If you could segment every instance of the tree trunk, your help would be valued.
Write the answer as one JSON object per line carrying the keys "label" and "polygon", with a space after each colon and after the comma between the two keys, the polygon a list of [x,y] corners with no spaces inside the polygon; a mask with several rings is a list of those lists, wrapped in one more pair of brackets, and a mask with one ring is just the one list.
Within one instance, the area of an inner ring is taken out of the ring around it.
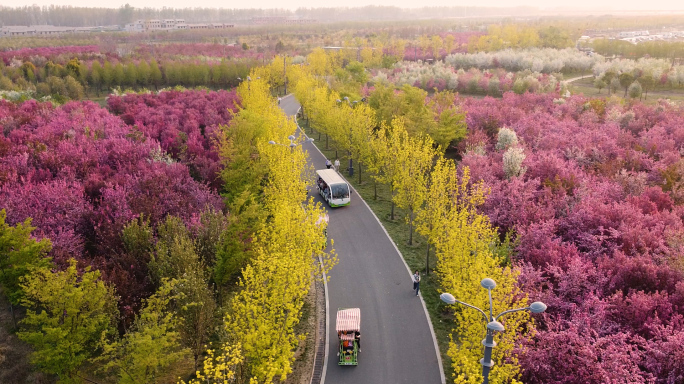
{"label": "tree trunk", "polygon": [[13,323],[15,331],[17,328],[17,326],[15,314],[13,310],[13,306],[10,302],[10,310]]}
{"label": "tree trunk", "polygon": [[358,172],[359,177],[358,180],[359,185],[361,185],[361,165],[360,161],[357,160]]}
{"label": "tree trunk", "polygon": [[413,213],[411,212],[409,216],[409,240],[408,244],[409,246],[413,245],[413,241],[412,243],[413,237]]}
{"label": "tree trunk", "polygon": [[429,264],[430,248],[430,244],[431,243],[427,242],[426,263],[426,275],[429,275]]}
{"label": "tree trunk", "polygon": [[374,181],[374,200],[377,200],[377,181]]}
{"label": "tree trunk", "polygon": [[391,205],[391,213],[390,218],[393,222],[395,220],[394,209],[395,207],[393,199],[392,198]]}
{"label": "tree trunk", "polygon": [[329,135],[326,133],[326,145],[325,149],[328,150],[329,148],[328,144],[329,140],[327,139],[329,139]]}

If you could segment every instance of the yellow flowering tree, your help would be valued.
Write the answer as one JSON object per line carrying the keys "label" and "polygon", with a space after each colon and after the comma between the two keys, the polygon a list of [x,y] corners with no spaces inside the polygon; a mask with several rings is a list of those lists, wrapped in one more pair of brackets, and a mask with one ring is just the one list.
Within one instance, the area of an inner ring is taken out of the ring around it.
{"label": "yellow flowering tree", "polygon": [[326,252],[322,250],[325,240],[324,229],[325,223],[319,219],[324,213],[322,207],[306,197],[306,185],[312,181],[312,170],[307,166],[305,153],[300,146],[272,145],[267,142],[289,143],[288,136],[295,134],[296,124],[281,111],[271,96],[265,79],[257,79],[259,72],[254,72],[251,84],[240,86],[239,92],[244,104],[236,117],[260,132],[250,140],[253,146],[251,159],[263,169],[263,177],[260,181],[260,203],[266,214],[252,241],[252,260],[243,268],[238,291],[230,301],[229,310],[224,319],[225,339],[217,348],[212,349],[193,383],[235,382],[240,383],[270,383],[274,380],[285,380],[292,371],[295,348],[307,336],[295,334],[294,328],[300,320],[302,307],[314,278],[321,272],[318,266],[319,257],[323,262],[323,271],[328,271],[337,260],[334,251]]}
{"label": "yellow flowering tree", "polygon": [[[434,236],[437,259],[437,272],[443,290],[452,294],[459,300],[487,310],[489,303],[486,291],[480,287],[480,281],[487,276],[497,282],[497,288],[492,291],[494,312],[498,313],[509,309],[527,306],[527,298],[517,286],[518,271],[501,265],[501,261],[494,256],[493,249],[498,235],[486,216],[479,213],[476,208],[484,202],[485,192],[481,184],[470,184],[469,170],[466,166],[458,183],[449,182],[453,175],[445,175],[446,180],[431,183],[430,197],[441,192],[450,198],[444,211],[432,213],[445,218],[437,229]],[[481,314],[474,310],[459,306],[454,308],[456,325],[447,353],[451,357],[455,383],[478,383],[482,381],[480,360],[483,348],[481,343],[486,330]],[[516,339],[525,331],[530,320],[529,314],[522,311],[507,315],[501,321],[507,329],[494,336],[497,344],[493,351],[493,359],[497,362],[490,374],[490,383],[515,383],[520,370],[513,352]],[[442,186],[452,186],[452,190],[442,190]]]}

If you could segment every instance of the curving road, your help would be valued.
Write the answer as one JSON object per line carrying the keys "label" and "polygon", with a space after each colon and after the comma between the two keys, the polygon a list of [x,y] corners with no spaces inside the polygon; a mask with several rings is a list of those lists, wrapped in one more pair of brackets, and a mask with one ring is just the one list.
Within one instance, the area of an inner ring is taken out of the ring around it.
{"label": "curving road", "polygon": [[[367,206],[354,190],[350,206],[333,209],[328,208],[330,219],[328,230],[329,237],[334,240],[340,263],[331,270],[328,286],[329,304],[329,345],[327,367],[324,375],[326,383],[384,384],[407,383],[434,384],[445,383],[432,330],[421,297],[417,297],[412,289],[411,273],[384,229]],[[359,355],[359,365],[355,367],[342,367],[337,365],[337,336],[335,330],[336,309],[342,307],[359,307],[361,311],[361,339],[362,351]],[[312,143],[306,143],[302,145],[309,154],[309,160],[316,169],[324,168],[325,158]],[[289,115],[295,115],[300,106],[292,95],[282,99],[281,108]],[[309,193],[322,202],[317,192],[313,190]]]}

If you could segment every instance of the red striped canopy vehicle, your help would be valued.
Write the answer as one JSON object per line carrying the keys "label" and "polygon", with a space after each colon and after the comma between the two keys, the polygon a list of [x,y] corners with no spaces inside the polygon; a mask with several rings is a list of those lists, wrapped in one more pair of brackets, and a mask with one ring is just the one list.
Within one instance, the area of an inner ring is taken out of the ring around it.
{"label": "red striped canopy vehicle", "polygon": [[339,340],[339,351],[338,353],[339,359],[338,365],[358,365],[358,353],[360,350],[360,308],[338,308],[337,314],[336,329]]}

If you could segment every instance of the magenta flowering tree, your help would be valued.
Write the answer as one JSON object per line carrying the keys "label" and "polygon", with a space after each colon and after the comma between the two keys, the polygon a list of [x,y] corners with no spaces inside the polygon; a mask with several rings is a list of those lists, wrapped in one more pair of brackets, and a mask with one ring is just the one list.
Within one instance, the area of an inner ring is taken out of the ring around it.
{"label": "magenta flowering tree", "polygon": [[216,92],[199,91],[170,91],[153,94],[128,95],[120,97],[114,96],[108,99],[109,108],[115,114],[120,115],[125,122],[146,136],[154,139],[160,143],[161,149],[169,154],[172,159],[187,166],[195,179],[209,184],[217,190],[221,185],[218,175],[220,168],[217,146],[217,135],[219,131],[219,125],[227,125],[236,111],[239,101],[235,92],[220,91]]}
{"label": "magenta flowering tree", "polygon": [[[3,124],[3,133],[0,137],[0,208],[7,210],[7,223],[14,224],[32,217],[36,236],[50,238],[53,244],[51,255],[60,267],[71,257],[101,270],[104,278],[116,286],[122,312],[129,321],[140,304],[140,300],[150,295],[154,288],[149,280],[147,267],[148,255],[133,254],[123,246],[121,235],[125,226],[133,220],[141,218],[154,228],[169,215],[179,217],[188,225],[196,226],[196,216],[205,210],[223,211],[223,203],[215,188],[211,188],[202,177],[193,177],[193,171],[200,175],[211,175],[218,162],[200,161],[205,156],[210,159],[212,129],[229,118],[229,111],[212,112],[209,108],[201,109],[202,101],[198,99],[191,122],[168,127],[176,137],[186,133],[190,139],[184,145],[191,149],[179,150],[176,161],[162,147],[160,141],[168,137],[161,120],[147,136],[144,131],[133,129],[121,119],[92,102],[71,102],[56,108],[49,103],[28,101],[18,105],[0,101],[0,120]],[[209,127],[207,137],[200,135],[200,120]],[[174,140],[168,140],[170,151],[179,149]],[[216,99],[224,101],[219,94]]]}
{"label": "magenta flowering tree", "polygon": [[[517,243],[511,263],[521,270],[520,285],[529,296],[545,302],[550,308],[539,320],[537,336],[519,349],[523,383],[596,383],[617,382],[670,384],[683,382],[684,348],[675,346],[684,336],[684,266],[681,260],[684,241],[684,211],[677,189],[681,179],[681,150],[684,146],[684,109],[664,103],[652,106],[637,103],[630,105],[612,104],[579,96],[561,100],[552,95],[507,93],[501,98],[468,99],[456,97],[454,102],[466,110],[469,135],[461,149],[461,166],[470,166],[472,180],[483,180],[491,192],[482,209],[503,234],[513,232]],[[508,179],[503,172],[503,155],[495,147],[497,131],[504,126],[514,130],[525,153],[525,174]]]}

